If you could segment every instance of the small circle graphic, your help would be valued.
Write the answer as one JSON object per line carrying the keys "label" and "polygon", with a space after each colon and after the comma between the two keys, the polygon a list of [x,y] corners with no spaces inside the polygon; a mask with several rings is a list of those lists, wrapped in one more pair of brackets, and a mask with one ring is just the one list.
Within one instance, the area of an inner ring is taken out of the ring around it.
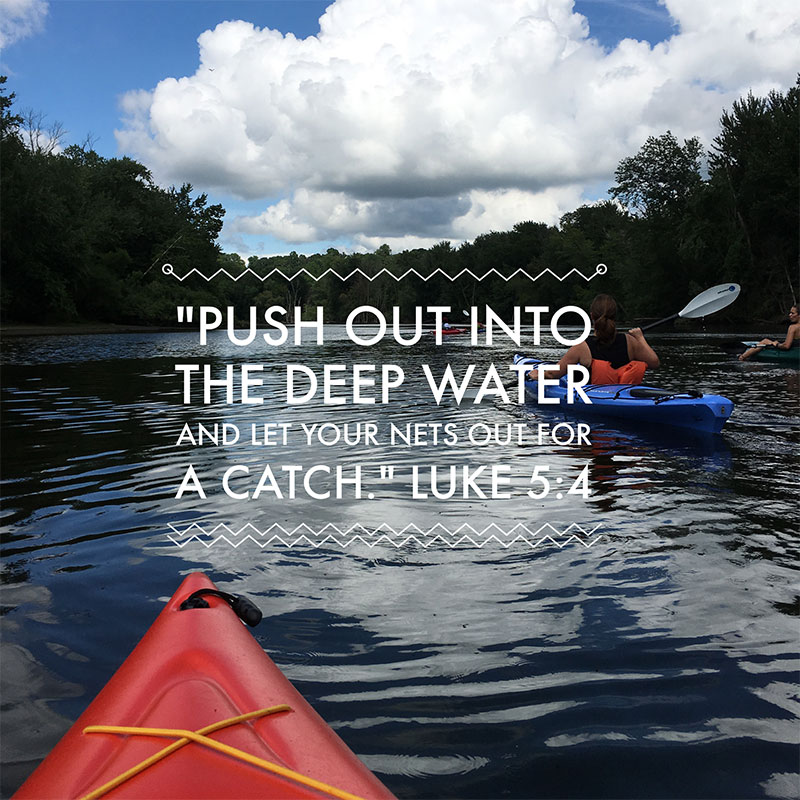
{"label": "small circle graphic", "polygon": [[374,499],[375,496],[374,493],[369,492],[367,496],[370,500]]}
{"label": "small circle graphic", "polygon": [[559,500],[563,498],[563,494],[559,492],[559,493],[556,494],[556,499],[558,499]]}
{"label": "small circle graphic", "polygon": [[162,272],[166,275],[170,275],[174,273],[174,270],[172,265],[168,263],[165,263],[162,267]]}

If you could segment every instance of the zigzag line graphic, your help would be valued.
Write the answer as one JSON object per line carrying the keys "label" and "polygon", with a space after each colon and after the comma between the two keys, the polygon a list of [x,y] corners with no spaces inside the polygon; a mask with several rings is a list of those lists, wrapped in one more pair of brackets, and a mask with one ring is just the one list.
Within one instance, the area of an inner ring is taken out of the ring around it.
{"label": "zigzag line graphic", "polygon": [[[167,535],[170,541],[181,549],[194,541],[208,548],[222,541],[235,549],[248,540],[263,549],[272,544],[280,544],[290,549],[302,545],[320,547],[331,544],[344,548],[360,543],[372,548],[382,544],[391,545],[398,549],[413,543],[425,549],[437,544],[449,547],[471,546],[481,549],[492,541],[506,549],[519,543],[527,544],[533,550],[547,541],[561,549],[574,541],[588,549],[597,541],[606,538],[605,534],[596,534],[600,524],[587,531],[575,522],[561,531],[549,523],[542,524],[534,532],[523,523],[518,523],[506,531],[494,522],[479,531],[466,522],[453,531],[438,523],[426,531],[411,523],[398,531],[386,522],[371,531],[357,523],[343,530],[330,522],[317,532],[303,522],[290,531],[278,523],[274,523],[261,532],[253,523],[247,523],[235,531],[224,523],[219,523],[207,531],[200,522],[194,522],[182,529],[170,523],[171,533]],[[275,529],[280,530],[284,535],[269,534]],[[315,542],[309,536],[323,536]],[[331,528],[341,539],[328,532]],[[455,538],[450,542],[443,533]],[[394,539],[382,528],[399,538]],[[539,536],[546,529],[552,532]],[[257,540],[253,534],[263,538]],[[501,539],[498,532],[506,537]],[[473,534],[461,533],[465,530]]]}
{"label": "zigzag line graphic", "polygon": [[169,275],[181,282],[195,274],[208,282],[221,275],[235,282],[248,274],[263,282],[277,274],[289,282],[303,274],[317,282],[331,274],[344,282],[356,275],[360,275],[370,282],[375,281],[384,274],[399,282],[410,275],[415,276],[426,283],[438,274],[452,282],[464,275],[468,275],[480,282],[493,274],[507,282],[520,274],[533,282],[547,274],[562,282],[575,273],[588,282],[593,278],[607,273],[607,266],[601,263],[596,266],[593,273],[587,276],[575,267],[561,277],[547,267],[534,276],[522,268],[518,268],[507,277],[492,267],[480,277],[468,269],[462,269],[453,277],[438,267],[426,276],[411,268],[397,276],[390,270],[384,267],[372,276],[357,268],[342,276],[332,268],[325,269],[318,277],[302,267],[290,276],[278,268],[274,268],[265,275],[261,276],[248,267],[235,277],[224,268],[217,269],[212,275],[207,276],[196,268],[192,268],[182,276],[175,273],[173,266],[167,263],[162,266],[162,274]]}

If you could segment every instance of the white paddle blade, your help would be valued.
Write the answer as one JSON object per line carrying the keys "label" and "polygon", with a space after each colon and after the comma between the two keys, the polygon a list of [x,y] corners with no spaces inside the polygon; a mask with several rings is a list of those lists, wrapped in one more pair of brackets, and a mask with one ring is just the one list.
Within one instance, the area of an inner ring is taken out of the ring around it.
{"label": "white paddle blade", "polygon": [[716,285],[698,295],[677,315],[682,318],[700,318],[714,313],[733,303],[740,293],[740,285],[733,283]]}

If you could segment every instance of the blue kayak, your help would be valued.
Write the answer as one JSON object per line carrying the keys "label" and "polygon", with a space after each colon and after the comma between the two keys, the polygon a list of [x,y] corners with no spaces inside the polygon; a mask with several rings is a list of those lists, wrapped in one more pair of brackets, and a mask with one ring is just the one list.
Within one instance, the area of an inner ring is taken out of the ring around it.
{"label": "blue kayak", "polygon": [[[586,403],[576,391],[573,404],[567,403],[567,380],[565,375],[558,385],[547,386],[543,394],[549,398],[557,398],[560,404],[541,404],[543,409],[557,409],[582,416],[622,420],[633,423],[684,428],[710,433],[719,433],[733,411],[734,403],[727,398],[717,395],[706,395],[696,390],[674,391],[639,385],[621,384],[588,384],[582,388],[592,403]],[[538,385],[536,381],[525,380],[526,400],[538,404]],[[530,364],[532,369],[546,361],[517,354],[513,357],[515,364]]]}

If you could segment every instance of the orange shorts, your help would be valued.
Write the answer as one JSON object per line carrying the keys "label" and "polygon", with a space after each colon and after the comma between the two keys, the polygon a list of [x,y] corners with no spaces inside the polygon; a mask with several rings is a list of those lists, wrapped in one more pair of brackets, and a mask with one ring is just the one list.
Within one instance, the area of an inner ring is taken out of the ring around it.
{"label": "orange shorts", "polygon": [[591,365],[591,384],[641,384],[646,370],[646,364],[641,361],[631,361],[627,364],[617,369],[611,367],[610,362],[594,359]]}

